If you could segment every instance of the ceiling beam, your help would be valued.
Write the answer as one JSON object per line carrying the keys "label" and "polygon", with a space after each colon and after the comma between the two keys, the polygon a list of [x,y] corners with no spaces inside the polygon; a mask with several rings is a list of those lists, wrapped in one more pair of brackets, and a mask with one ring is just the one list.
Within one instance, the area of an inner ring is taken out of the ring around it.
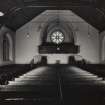
{"label": "ceiling beam", "polygon": [[13,1],[16,7],[18,7],[16,6],[20,7],[24,6],[24,4],[23,0],[12,0],[12,3]]}
{"label": "ceiling beam", "polygon": [[102,7],[103,4],[105,4],[105,0],[96,0],[97,2],[96,3],[97,7]]}
{"label": "ceiling beam", "polygon": [[78,6],[76,7],[81,6],[95,6],[96,5],[95,2],[96,4],[95,0],[84,0],[86,1],[82,0],[77,1],[79,0],[70,0],[72,1],[67,0],[63,1],[65,0],[60,0],[50,1],[46,1],[44,0],[43,2],[39,0],[40,1],[30,0],[24,0],[24,5],[27,6],[41,7],[44,8],[42,7],[46,8],[44,7],[51,8],[58,8],[59,9],[61,7],[67,7],[65,8],[73,6],[71,7],[75,6],[74,7]]}

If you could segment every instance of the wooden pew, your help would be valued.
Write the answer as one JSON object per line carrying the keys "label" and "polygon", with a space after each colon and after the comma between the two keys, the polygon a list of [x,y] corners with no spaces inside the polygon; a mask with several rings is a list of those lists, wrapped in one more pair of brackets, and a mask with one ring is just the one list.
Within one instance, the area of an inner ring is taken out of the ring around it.
{"label": "wooden pew", "polygon": [[13,65],[9,65],[0,67],[0,85],[7,85],[8,83],[8,81],[13,80],[15,80],[13,79],[31,70],[30,65],[18,65],[20,64],[16,65],[15,64]]}

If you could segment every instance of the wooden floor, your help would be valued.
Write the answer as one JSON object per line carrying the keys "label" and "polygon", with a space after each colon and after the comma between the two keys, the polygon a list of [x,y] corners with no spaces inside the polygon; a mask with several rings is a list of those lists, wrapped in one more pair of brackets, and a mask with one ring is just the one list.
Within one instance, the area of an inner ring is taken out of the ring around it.
{"label": "wooden floor", "polygon": [[81,69],[80,68],[68,65],[47,65],[49,66],[45,66],[39,67],[25,74],[20,76],[19,78],[15,78],[15,80],[13,81],[9,81],[9,84],[7,85],[1,85],[0,88],[0,105],[105,105],[105,82],[102,78]]}

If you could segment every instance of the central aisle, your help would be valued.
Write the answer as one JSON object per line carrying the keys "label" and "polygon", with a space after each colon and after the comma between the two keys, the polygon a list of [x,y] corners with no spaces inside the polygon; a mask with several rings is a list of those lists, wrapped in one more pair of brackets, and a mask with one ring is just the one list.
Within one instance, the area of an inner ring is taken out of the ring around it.
{"label": "central aisle", "polygon": [[45,66],[37,68],[23,75],[18,78],[15,78],[15,81],[10,81],[9,84],[1,87],[0,95],[0,99],[2,103],[8,105],[15,104],[13,105],[18,104],[25,105],[25,104],[32,105],[105,105],[105,82],[100,78],[88,72],[76,67],[65,65],[47,65],[49,66]]}

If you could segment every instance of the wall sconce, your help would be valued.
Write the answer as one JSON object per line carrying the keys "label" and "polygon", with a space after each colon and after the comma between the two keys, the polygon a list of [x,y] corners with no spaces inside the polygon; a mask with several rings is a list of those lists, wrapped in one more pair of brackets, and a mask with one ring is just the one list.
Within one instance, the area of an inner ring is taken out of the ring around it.
{"label": "wall sconce", "polygon": [[89,38],[91,34],[90,33],[90,26],[88,24],[88,36]]}
{"label": "wall sconce", "polygon": [[28,39],[30,37],[29,28],[30,27],[27,27],[27,31],[26,36]]}
{"label": "wall sconce", "polygon": [[29,38],[30,36],[28,33],[26,37]]}

